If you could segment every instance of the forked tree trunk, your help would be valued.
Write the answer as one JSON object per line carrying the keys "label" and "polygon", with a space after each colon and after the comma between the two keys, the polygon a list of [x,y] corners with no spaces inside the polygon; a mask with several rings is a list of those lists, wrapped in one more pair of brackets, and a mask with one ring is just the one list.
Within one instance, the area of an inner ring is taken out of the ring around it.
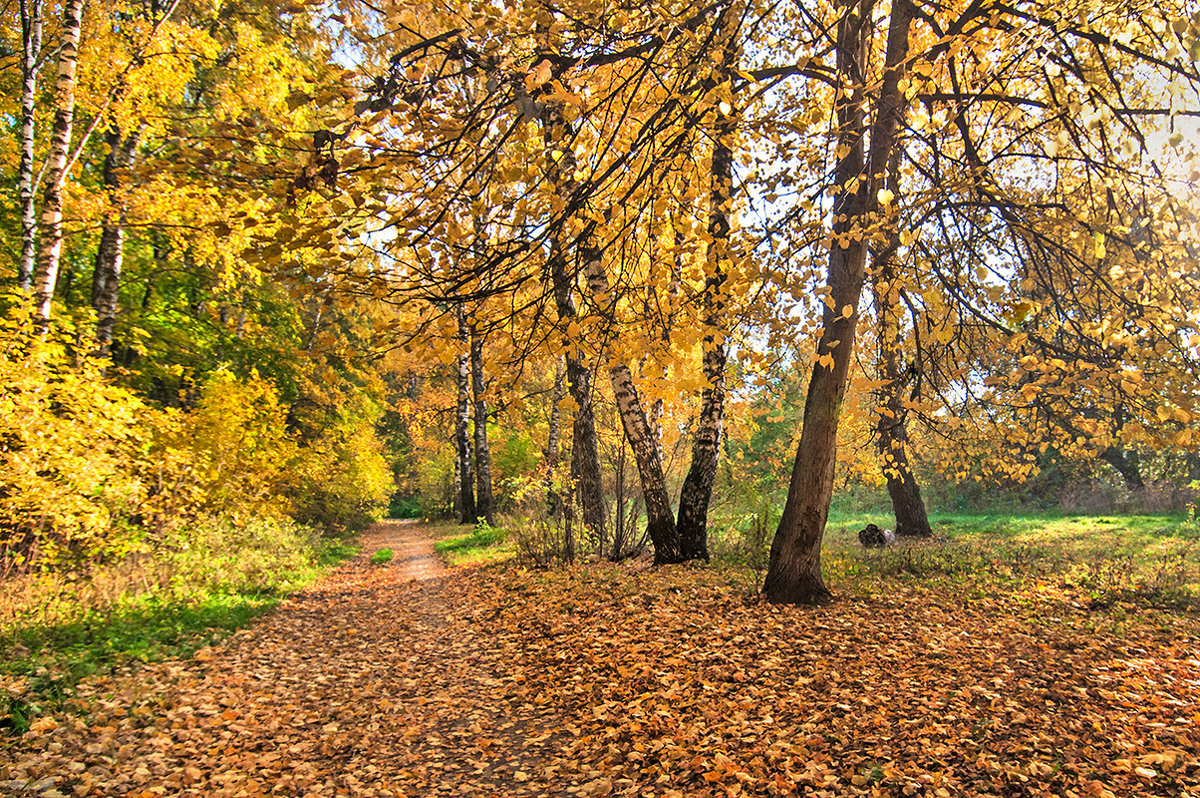
{"label": "forked tree trunk", "polygon": [[722,434],[725,391],[726,335],[724,287],[727,278],[730,240],[730,216],[733,190],[732,171],[733,140],[736,132],[736,117],[732,108],[729,113],[722,115],[715,126],[712,158],[706,278],[703,295],[705,329],[702,360],[705,379],[690,466],[681,489],[677,526],[684,560],[709,559],[707,540],[707,517],[719,461]]}
{"label": "forked tree trunk", "polygon": [[488,408],[485,396],[485,387],[482,364],[483,356],[483,338],[475,329],[474,325],[470,325],[470,335],[471,375],[474,403],[473,421],[474,425],[475,459],[477,485],[476,494],[476,515],[490,526],[495,525],[491,477],[490,454],[487,431]]}
{"label": "forked tree trunk", "polygon": [[[661,449],[650,423],[628,365],[623,361],[614,361],[609,368],[609,374],[620,419],[639,471],[643,496],[646,505],[648,532],[655,550],[654,564],[681,563],[685,558],[676,525],[672,506],[667,489]],[[608,296],[610,286],[602,260],[602,254],[591,236],[580,244],[580,255],[584,262],[584,270],[590,290],[595,297]],[[613,305],[610,299],[606,304],[611,315]]]}
{"label": "forked tree trunk", "polygon": [[1140,470],[1140,459],[1137,451],[1120,446],[1112,446],[1102,452],[1099,457],[1114,468],[1122,478],[1126,488],[1132,492],[1142,491],[1145,487],[1145,483]]}
{"label": "forked tree trunk", "polygon": [[59,54],[54,114],[50,144],[45,171],[45,187],[43,197],[40,255],[33,278],[34,308],[39,328],[44,330],[49,322],[53,297],[61,260],[63,242],[62,223],[63,212],[62,208],[63,190],[66,180],[75,104],[77,57],[84,0],[64,0],[62,38]]}
{"label": "forked tree trunk", "polygon": [[472,480],[471,445],[468,430],[470,418],[470,338],[464,311],[461,305],[456,305],[455,314],[458,326],[459,346],[459,355],[457,359],[457,401],[455,423],[455,441],[459,483],[457,487],[460,497],[461,524],[475,524],[477,519],[473,484]]}
{"label": "forked tree trunk", "polygon": [[[568,391],[576,407],[572,427],[571,460],[571,475],[574,480],[583,522],[592,537],[603,544],[606,537],[606,510],[595,422],[593,387],[593,374],[584,360],[583,350],[578,341],[566,341],[566,374]],[[560,233],[552,243],[548,265],[559,323],[565,327],[577,316],[574,294],[577,274],[569,265],[575,261],[565,250]],[[574,156],[568,145],[559,160],[547,156],[547,172],[558,196],[566,203],[574,191]],[[554,145],[568,139],[569,128],[554,104],[548,101],[542,121],[548,153],[553,151]]]}
{"label": "forked tree trunk", "polygon": [[844,85],[834,102],[838,125],[838,157],[832,181],[838,190],[833,203],[832,240],[827,268],[828,284],[822,331],[807,392],[802,429],[783,515],[773,540],[763,592],[772,603],[821,604],[832,600],[821,574],[821,545],[833,488],[837,428],[851,363],[859,301],[864,283],[868,225],[879,209],[877,191],[893,146],[904,99],[898,84],[907,67],[908,40],[912,16],[911,0],[895,0],[892,5],[883,78],[876,101],[869,156],[865,150],[867,88],[860,77],[869,74],[866,64],[868,32],[872,24],[870,0],[847,7],[839,23],[837,43],[837,71]]}
{"label": "forked tree trunk", "polygon": [[35,110],[38,71],[42,48],[42,22],[43,0],[20,0],[20,15],[22,38],[21,74],[22,78],[20,156],[17,185],[17,191],[21,208],[21,252],[18,264],[18,288],[24,292],[31,288],[36,259],[37,225],[34,178]]}
{"label": "forked tree trunk", "polygon": [[96,340],[102,354],[107,354],[111,340],[117,312],[123,257],[125,210],[121,190],[122,174],[129,168],[141,131],[122,138],[121,130],[114,127],[107,137],[110,150],[104,164],[103,183],[112,209],[105,217],[94,266],[91,301],[97,313]]}
{"label": "forked tree trunk", "polygon": [[904,337],[899,324],[899,290],[896,284],[895,243],[890,244],[877,258],[873,278],[874,298],[878,316],[879,356],[879,379],[885,383],[880,390],[881,399],[876,426],[881,464],[896,521],[895,531],[898,536],[929,537],[932,533],[919,486],[908,459],[908,442],[904,393],[905,382],[900,367],[900,352]]}

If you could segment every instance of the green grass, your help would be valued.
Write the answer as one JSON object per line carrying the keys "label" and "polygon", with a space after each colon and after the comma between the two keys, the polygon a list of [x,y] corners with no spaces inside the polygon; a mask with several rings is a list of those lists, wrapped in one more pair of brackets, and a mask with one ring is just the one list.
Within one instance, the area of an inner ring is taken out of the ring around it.
{"label": "green grass", "polygon": [[1150,605],[1200,609],[1200,529],[1195,522],[1180,516],[1153,515],[1095,516],[1049,513],[1006,516],[990,515],[932,514],[933,540],[904,541],[884,551],[865,551],[857,544],[857,531],[870,522],[883,525],[892,523],[891,517],[874,514],[834,517],[827,526],[824,558],[829,572],[836,581],[849,582],[873,575],[925,578],[979,579],[1000,583],[1034,579],[1051,580],[1080,592],[1097,605],[1127,600]]}
{"label": "green grass", "polygon": [[[933,513],[930,517],[935,536],[929,540],[902,541],[886,550],[863,550],[856,535],[868,522],[887,527],[895,523],[889,513],[877,512],[832,512],[825,531],[822,555],[826,576],[836,591],[869,593],[886,592],[888,584],[896,579],[935,582],[939,580],[971,581],[987,591],[1037,580],[1054,582],[1095,606],[1124,601],[1147,606],[1200,610],[1200,523],[1180,515],[1087,515],[1058,512],[1002,514]],[[761,575],[778,518],[778,511],[767,508],[757,513],[717,518],[711,537],[715,556],[733,564],[749,565]]]}
{"label": "green grass", "polygon": [[504,531],[484,525],[477,526],[469,534],[461,534],[463,526],[455,524],[429,524],[427,528],[435,538],[434,549],[450,566],[459,566],[481,564],[508,559],[515,555],[515,546],[507,540]]}
{"label": "green grass", "polygon": [[276,606],[286,596],[317,578],[323,571],[358,552],[356,548],[340,540],[326,543],[308,568],[274,576],[271,587],[236,590],[193,591],[190,595],[165,598],[151,594],[124,598],[106,609],[89,611],[68,622],[53,624],[32,624],[6,629],[0,642],[0,735],[24,732],[32,720],[43,713],[61,710],[81,679],[135,664],[190,657],[199,648],[218,642],[229,633]]}
{"label": "green grass", "polygon": [[373,553],[370,558],[370,562],[375,565],[382,565],[391,561],[394,557],[394,552],[389,548],[382,548]]}

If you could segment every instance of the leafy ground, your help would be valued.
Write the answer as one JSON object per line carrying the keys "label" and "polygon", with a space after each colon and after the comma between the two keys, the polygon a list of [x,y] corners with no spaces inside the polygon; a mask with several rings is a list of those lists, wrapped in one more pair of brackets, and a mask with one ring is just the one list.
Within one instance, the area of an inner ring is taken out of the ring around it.
{"label": "leafy ground", "polygon": [[[843,600],[825,609],[780,608],[759,604],[747,569],[664,569],[596,564],[559,571],[524,571],[507,564],[444,571],[420,525],[394,522],[374,528],[355,561],[216,646],[201,649],[194,658],[86,681],[67,713],[37,720],[28,734],[0,753],[0,790],[33,785],[45,795],[564,795],[918,795],[1069,796],[1200,795],[1200,665],[1196,652],[1200,622],[1192,615],[1159,611],[1119,600],[1100,607],[1081,588],[1034,575],[1011,581],[945,576],[897,578],[880,569],[832,583]],[[368,558],[381,547],[397,552],[391,563],[371,566]]]}
{"label": "leafy ground", "polygon": [[256,585],[226,586],[221,590],[200,586],[180,595],[149,593],[125,597],[114,605],[85,612],[65,612],[65,618],[46,613],[55,619],[50,624],[33,617],[5,630],[0,640],[0,735],[26,731],[33,720],[43,714],[62,711],[77,682],[91,676],[164,660],[191,657],[196,650],[217,642],[252,619],[274,608],[288,594],[311,582],[335,564],[353,555],[355,551],[349,544],[333,541],[324,546],[315,561],[300,568],[285,568],[277,563],[277,571]]}

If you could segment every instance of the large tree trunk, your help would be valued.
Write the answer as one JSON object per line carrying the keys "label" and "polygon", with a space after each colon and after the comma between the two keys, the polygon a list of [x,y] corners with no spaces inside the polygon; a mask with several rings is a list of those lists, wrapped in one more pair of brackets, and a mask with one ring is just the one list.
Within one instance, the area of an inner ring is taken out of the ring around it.
{"label": "large tree trunk", "polygon": [[[583,522],[592,537],[602,545],[606,538],[606,510],[595,422],[593,387],[593,374],[586,364],[579,342],[567,341],[566,372],[568,390],[576,407],[572,426],[571,475],[574,480]],[[552,242],[548,265],[558,318],[564,327],[577,316],[574,294],[577,275],[570,265],[577,261],[565,251],[561,233]],[[547,156],[547,172],[556,192],[563,201],[569,201],[574,187],[574,156],[568,145],[559,161]],[[568,126],[552,103],[547,103],[542,124],[549,154],[554,144],[567,140]]]}
{"label": "large tree trunk", "polygon": [[833,205],[832,239],[828,263],[828,291],[821,335],[807,393],[802,429],[784,511],[772,544],[763,593],[772,603],[821,604],[832,598],[821,576],[821,544],[832,494],[836,449],[836,434],[852,356],[859,301],[864,281],[868,226],[880,206],[876,194],[895,139],[904,97],[898,84],[907,67],[908,40],[912,14],[911,0],[894,0],[891,11],[884,74],[876,103],[869,155],[864,155],[866,89],[861,77],[868,74],[866,61],[868,34],[871,24],[871,0],[863,0],[847,8],[838,28],[837,69],[843,86],[834,102],[838,123],[838,158],[832,181],[837,190]]}
{"label": "large tree trunk", "polygon": [[733,140],[736,132],[736,117],[732,108],[729,113],[722,115],[715,126],[712,158],[706,278],[703,296],[705,333],[702,360],[706,384],[703,389],[690,466],[681,490],[677,525],[684,560],[709,559],[707,540],[707,516],[720,456],[725,392],[726,335],[724,288],[728,270],[731,207],[733,190],[732,171]]}
{"label": "large tree trunk", "polygon": [[473,524],[477,522],[477,517],[472,479],[471,444],[468,431],[470,416],[470,337],[462,305],[456,305],[455,312],[458,328],[460,353],[457,360],[457,400],[455,430],[456,455],[458,467],[461,519],[462,524]]}
{"label": "large tree trunk", "polygon": [[37,87],[37,76],[42,48],[42,18],[43,0],[21,0],[20,13],[22,32],[22,54],[21,67],[22,79],[20,157],[17,185],[17,191],[21,208],[21,253],[18,265],[18,287],[23,291],[29,290],[32,284],[36,258],[37,224],[34,182],[35,106]]}
{"label": "large tree trunk", "polygon": [[483,338],[472,324],[470,330],[471,377],[474,402],[474,427],[475,459],[477,483],[476,498],[476,514],[490,526],[495,524],[491,478],[490,455],[487,433],[488,408],[485,396],[485,385],[483,375]]}
{"label": "large tree trunk", "polygon": [[[898,536],[917,537],[930,537],[932,532],[917,480],[908,459],[908,442],[904,394],[905,382],[901,369],[900,355],[904,338],[899,322],[900,294],[895,257],[899,243],[898,231],[893,229],[883,250],[876,255],[872,279],[872,285],[878,321],[879,359],[879,379],[885,383],[880,390],[880,404],[876,426],[881,465],[895,516],[895,531]],[[899,197],[899,149],[889,162],[888,185],[896,201]]]}
{"label": "large tree trunk", "polygon": [[59,54],[54,118],[49,151],[45,171],[45,188],[43,198],[40,255],[33,278],[34,307],[39,327],[44,330],[50,319],[52,302],[60,264],[63,244],[62,221],[62,205],[63,189],[68,176],[67,170],[74,115],[77,57],[84,0],[64,0],[62,39]]}
{"label": "large tree trunk", "polygon": [[123,256],[125,214],[121,182],[124,171],[129,168],[141,131],[123,138],[120,129],[113,127],[107,138],[110,150],[105,162],[102,180],[112,209],[105,217],[94,266],[91,302],[97,313],[96,340],[102,354],[106,354],[110,345],[117,312]]}
{"label": "large tree trunk", "polygon": [[[620,419],[640,474],[643,497],[646,505],[648,532],[655,550],[654,564],[680,563],[685,559],[675,522],[674,514],[667,488],[660,445],[650,423],[628,365],[621,360],[610,364],[609,374]],[[590,235],[579,246],[590,291],[596,297],[608,296],[611,291],[601,252]],[[612,313],[611,300],[607,305]]]}

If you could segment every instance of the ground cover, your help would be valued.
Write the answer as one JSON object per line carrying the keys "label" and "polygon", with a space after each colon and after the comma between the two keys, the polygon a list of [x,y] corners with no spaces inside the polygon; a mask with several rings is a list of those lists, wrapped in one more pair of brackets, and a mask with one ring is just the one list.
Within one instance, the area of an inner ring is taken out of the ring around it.
{"label": "ground cover", "polygon": [[[196,657],[83,680],[78,696],[0,751],[0,783],[80,795],[657,795],[964,795],[1019,796],[1193,795],[1200,791],[1200,673],[1198,616],[1127,597],[1100,602],[1059,575],[1017,567],[1004,579],[982,567],[921,574],[886,567],[830,568],[838,603],[823,609],[776,607],[760,602],[753,570],[726,564],[652,570],[643,563],[589,563],[562,569],[527,569],[510,562],[445,570],[424,528],[408,523],[381,525],[365,537],[361,554],[335,573]],[[371,564],[371,554],[387,547],[396,553],[389,563]]]}
{"label": "ground cover", "polygon": [[217,642],[327,572],[333,566],[355,553],[356,548],[344,542],[328,541],[313,560],[220,585],[197,582],[181,590],[162,585],[129,591],[113,602],[92,608],[81,608],[72,592],[56,591],[58,609],[41,608],[36,612],[9,611],[0,639],[0,734],[23,733],[38,716],[62,710],[79,682],[88,677],[157,662],[191,657],[198,649]]}

